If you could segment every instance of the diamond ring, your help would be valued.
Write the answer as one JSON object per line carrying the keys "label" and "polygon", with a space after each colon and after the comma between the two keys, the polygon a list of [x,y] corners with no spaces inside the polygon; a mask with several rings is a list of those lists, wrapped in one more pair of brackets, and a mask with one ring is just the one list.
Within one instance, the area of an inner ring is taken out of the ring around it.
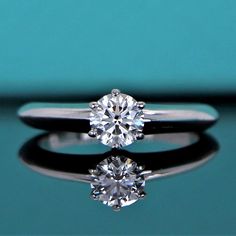
{"label": "diamond ring", "polygon": [[[151,152],[131,152],[124,150],[114,149],[108,152],[102,152],[94,154],[90,151],[94,149],[99,149],[98,146],[93,144],[92,139],[88,139],[85,134],[71,133],[50,133],[37,136],[26,142],[22,147],[19,153],[22,162],[35,171],[53,177],[87,183],[91,185],[91,195],[92,199],[100,201],[116,210],[132,204],[145,196],[145,185],[147,181],[183,172],[199,166],[205,163],[212,158],[218,149],[218,144],[213,138],[205,134],[184,133],[172,134],[163,134],[147,135],[144,146],[155,147]],[[168,143],[168,149],[159,151],[158,141],[161,143]],[[88,153],[84,153],[78,154],[83,148],[84,145]],[[170,149],[170,144],[173,144],[174,149]],[[65,147],[68,148],[65,154]]]}
{"label": "diamond ring", "polygon": [[20,109],[19,114],[20,118],[27,124],[34,127],[47,130],[54,131],[88,132],[88,136],[96,138],[104,144],[113,148],[120,148],[131,144],[136,140],[144,139],[145,134],[152,134],[166,132],[203,131],[215,123],[218,119],[218,115],[215,109],[205,104],[146,104],[141,101],[137,101],[129,95],[121,93],[118,89],[113,89],[110,94],[105,95],[97,101],[86,104],[61,104],[39,103],[31,103],[24,106]]}

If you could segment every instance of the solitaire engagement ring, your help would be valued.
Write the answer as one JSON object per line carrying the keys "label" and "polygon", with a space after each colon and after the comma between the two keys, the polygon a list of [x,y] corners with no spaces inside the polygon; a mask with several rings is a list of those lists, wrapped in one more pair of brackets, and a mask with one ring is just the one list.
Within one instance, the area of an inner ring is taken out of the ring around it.
{"label": "solitaire engagement ring", "polygon": [[67,104],[37,103],[31,103],[24,106],[20,109],[19,114],[20,118],[27,124],[33,127],[51,131],[65,131],[87,133],[91,137],[97,138],[102,143],[113,148],[120,148],[131,144],[136,140],[144,139],[145,134],[184,132],[194,131],[195,132],[203,131],[208,128],[216,122],[218,118],[218,114],[216,110],[210,106],[203,104],[146,104],[141,101],[137,101],[132,97],[126,94],[121,93],[118,89],[113,89],[110,94],[105,95],[97,101],[89,103],[89,108],[87,103]]}

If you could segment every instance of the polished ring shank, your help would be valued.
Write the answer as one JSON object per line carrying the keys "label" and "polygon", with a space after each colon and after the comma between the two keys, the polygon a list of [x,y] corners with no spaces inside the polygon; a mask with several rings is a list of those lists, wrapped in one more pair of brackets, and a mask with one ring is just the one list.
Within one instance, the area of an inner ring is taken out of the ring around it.
{"label": "polished ring shank", "polygon": [[[205,104],[178,104],[174,105],[166,104],[150,104],[143,109],[145,125],[143,132],[146,134],[166,132],[200,131],[207,129],[217,121],[218,115],[215,109]],[[91,129],[89,123],[91,109],[87,108],[87,104],[82,103],[80,104],[62,104],[40,103],[31,103],[20,108],[19,114],[20,118],[27,124],[33,127],[46,130],[53,131],[55,130],[60,131],[87,132]]]}

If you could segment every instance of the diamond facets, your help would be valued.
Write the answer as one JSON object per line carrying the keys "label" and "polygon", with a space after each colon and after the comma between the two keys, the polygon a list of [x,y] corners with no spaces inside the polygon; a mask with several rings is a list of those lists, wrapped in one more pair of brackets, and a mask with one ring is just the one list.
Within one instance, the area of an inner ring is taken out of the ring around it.
{"label": "diamond facets", "polygon": [[144,126],[144,115],[142,110],[145,104],[142,102],[138,102],[130,96],[125,94],[120,93],[118,89],[114,89],[111,94],[106,95],[96,102],[92,102],[90,105],[91,109],[90,120],[91,130],[88,134],[92,137],[96,137],[104,144],[114,148],[117,148],[129,145],[137,139],[139,139],[143,137],[142,131]]}
{"label": "diamond facets", "polygon": [[122,207],[127,206],[132,204],[141,198],[142,198],[146,195],[143,190],[145,185],[144,173],[143,168],[137,165],[137,163],[128,158],[121,156],[111,156],[98,164],[95,170],[90,170],[92,177],[93,181],[91,185],[92,190],[91,195],[94,200],[98,200],[111,207],[115,210],[118,210]]}

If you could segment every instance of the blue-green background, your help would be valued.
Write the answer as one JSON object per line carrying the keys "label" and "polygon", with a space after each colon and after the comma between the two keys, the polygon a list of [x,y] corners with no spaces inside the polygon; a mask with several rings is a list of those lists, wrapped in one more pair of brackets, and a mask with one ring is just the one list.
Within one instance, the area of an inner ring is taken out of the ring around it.
{"label": "blue-green background", "polygon": [[90,190],[88,185],[46,177],[33,172],[21,164],[17,156],[20,146],[29,138],[39,132],[23,125],[16,116],[17,106],[8,103],[8,98],[14,97],[17,103],[21,97],[35,98],[65,95],[68,99],[73,94],[78,94],[78,98],[106,92],[115,87],[142,95],[157,94],[198,94],[200,99],[201,94],[236,94],[236,0],[56,0],[0,0],[0,222],[0,235],[14,234],[19,235],[73,234],[84,235],[90,234],[99,235],[155,235],[159,234],[184,235],[236,235],[236,197],[235,184],[236,176],[235,165],[236,116],[235,105],[218,108],[222,119],[210,131],[220,143],[221,148],[217,157],[201,168],[184,174],[148,183],[146,187],[147,196],[145,200],[124,209],[118,213],[88,198]]}
{"label": "blue-green background", "polygon": [[195,91],[208,93],[236,91],[236,0],[230,0],[96,0],[0,0],[0,95],[4,96],[40,94],[45,93],[53,95],[74,93],[85,94],[102,90],[106,91],[113,87],[118,87],[126,91],[133,90],[143,93],[152,92],[167,94],[167,92],[184,93]]}

